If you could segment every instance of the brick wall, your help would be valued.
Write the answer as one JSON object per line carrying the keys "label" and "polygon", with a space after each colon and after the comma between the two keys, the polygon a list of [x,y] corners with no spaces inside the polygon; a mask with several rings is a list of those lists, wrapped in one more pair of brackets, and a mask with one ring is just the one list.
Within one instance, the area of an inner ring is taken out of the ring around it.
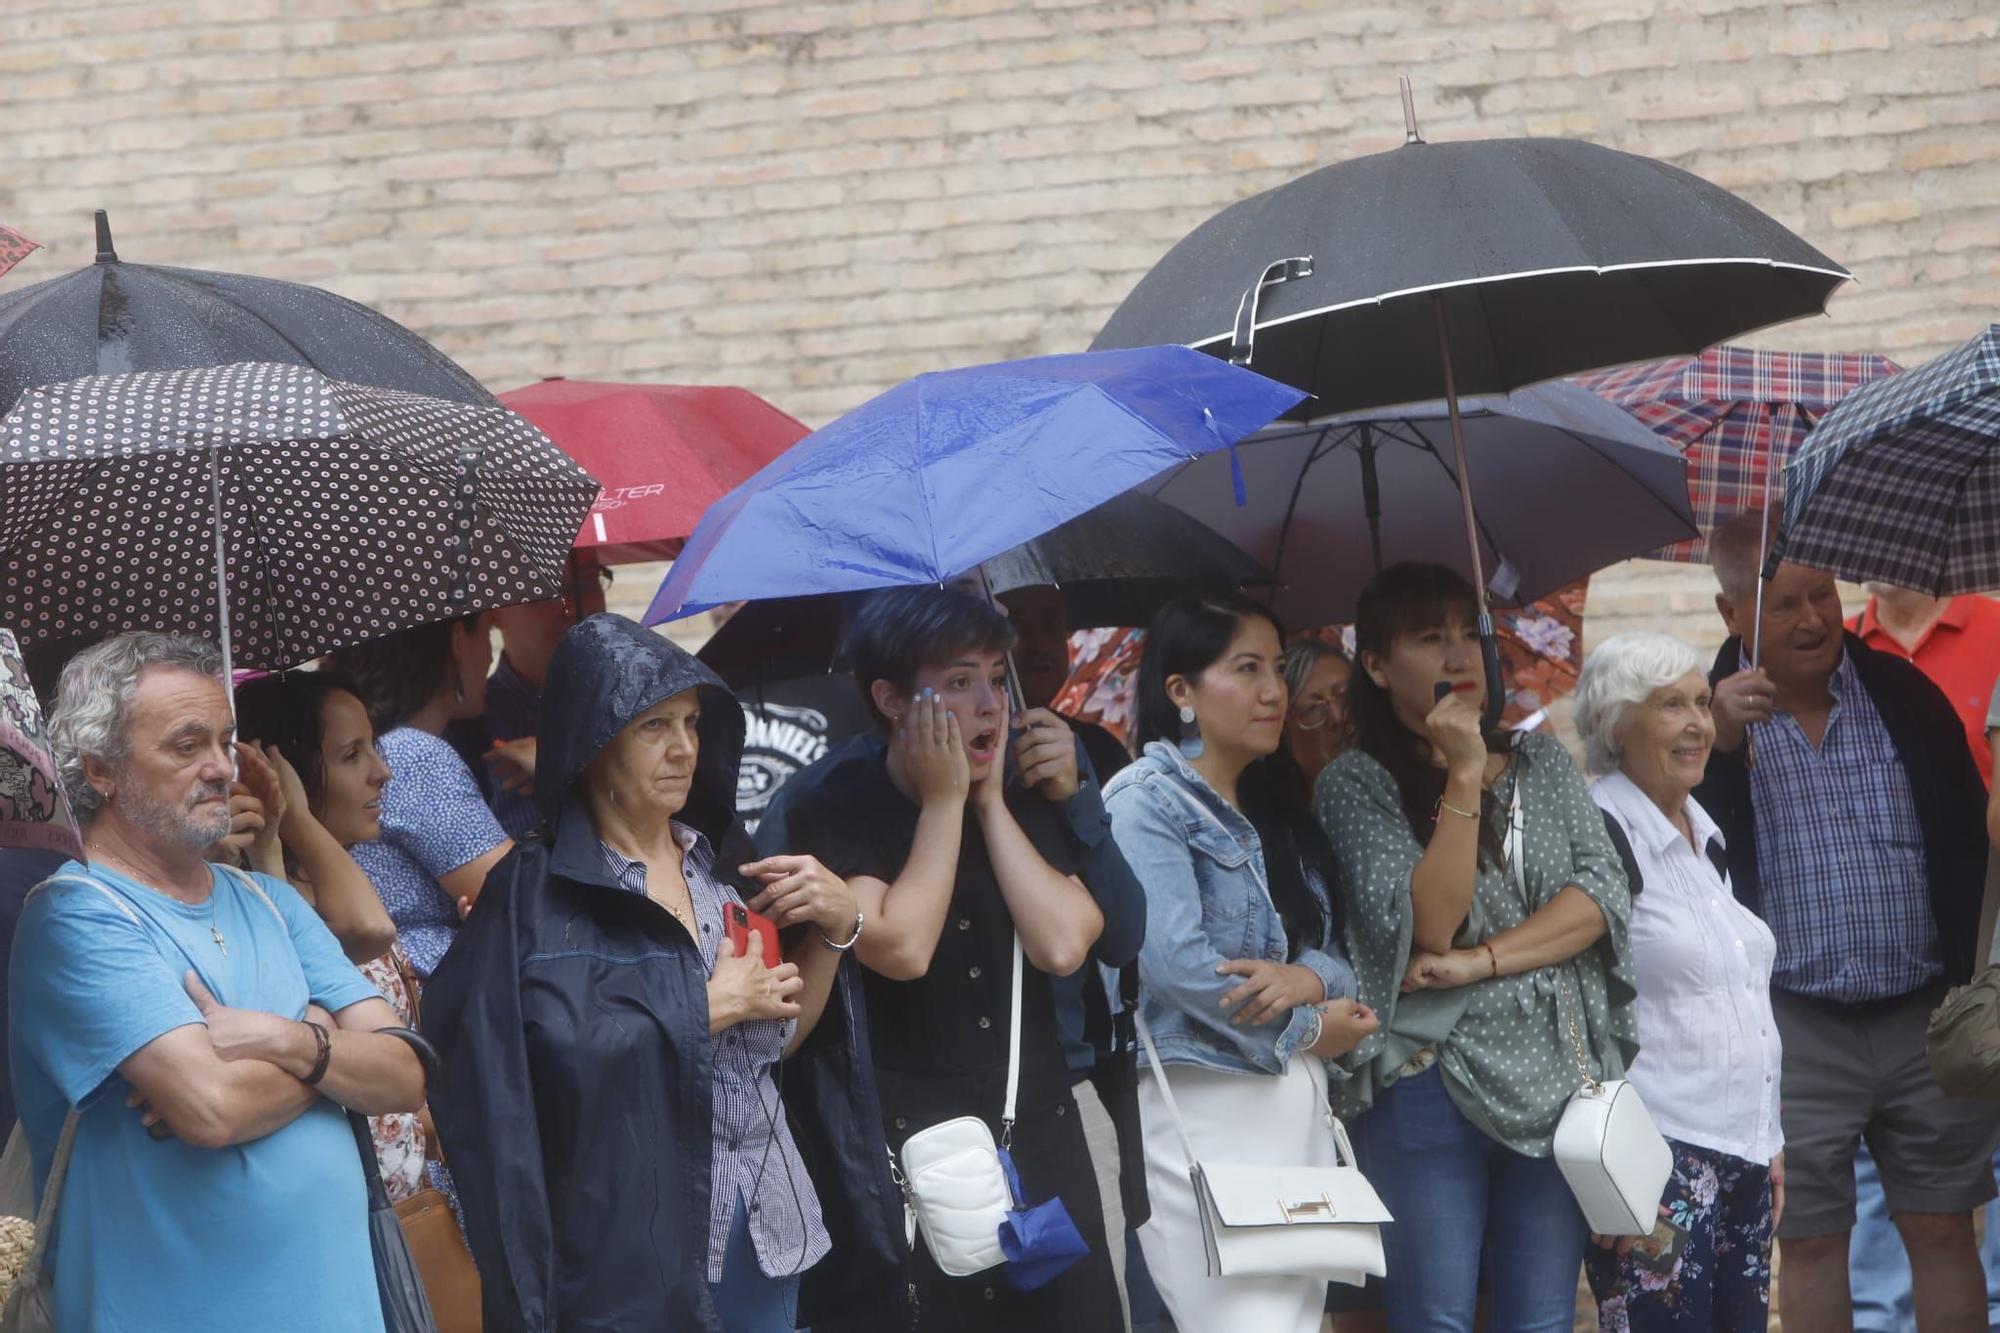
{"label": "brick wall", "polygon": [[[126,259],[252,271],[326,285],[413,325],[497,389],[545,374],[744,383],[813,424],[926,367],[1081,347],[1147,264],[1213,209],[1312,167],[1401,142],[1395,74],[1412,75],[1427,136],[1573,135],[1664,158],[1743,194],[1857,273],[1827,317],[1768,332],[1765,344],[1923,358],[2000,316],[2000,12],[1987,0],[1433,0],[1419,4],[882,0],[841,3],[321,0],[310,8],[274,0],[10,0],[0,24],[0,97],[8,127],[0,217],[50,246],[3,281],[30,283],[90,260],[89,209],[108,207]],[[1628,565],[1602,578],[1592,634],[1636,620],[1700,626],[1707,587],[1681,570]]]}

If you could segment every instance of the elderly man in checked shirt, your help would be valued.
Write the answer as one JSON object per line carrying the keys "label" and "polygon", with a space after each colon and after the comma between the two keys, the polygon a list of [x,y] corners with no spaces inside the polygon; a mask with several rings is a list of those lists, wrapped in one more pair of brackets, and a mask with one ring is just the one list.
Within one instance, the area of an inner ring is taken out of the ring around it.
{"label": "elderly man in checked shirt", "polygon": [[1854,1152],[1865,1136],[1911,1259],[1919,1330],[1985,1330],[1987,1302],[1969,1215],[1996,1194],[1991,1160],[2000,1118],[1991,1104],[1948,1099],[1936,1088],[1925,1054],[1926,1021],[1946,990],[1971,976],[1985,868],[1983,787],[1949,700],[1913,666],[1845,634],[1833,575],[1781,562],[1757,599],[1766,553],[1762,515],[1751,511],[1725,522],[1710,539],[1720,613],[1730,632],[1713,672],[1717,746],[1697,798],[1724,830],[1735,891],[1771,927],[1777,943],[1772,1002],[1783,1046],[1781,1115],[1786,1143],[1787,1203],[1779,1228],[1781,1314],[1786,1327],[1837,1331],[1851,1326],[1847,1246],[1855,1215]]}

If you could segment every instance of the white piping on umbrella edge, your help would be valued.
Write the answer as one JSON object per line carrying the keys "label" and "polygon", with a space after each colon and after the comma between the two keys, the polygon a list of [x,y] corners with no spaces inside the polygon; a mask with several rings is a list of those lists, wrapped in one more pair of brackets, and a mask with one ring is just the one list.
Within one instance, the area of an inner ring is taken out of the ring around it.
{"label": "white piping on umbrella edge", "polygon": [[[1844,282],[1858,282],[1848,270],[1753,258],[1731,257],[1652,261],[1606,266],[1567,266],[1455,280],[1390,291],[1256,322],[1252,331],[1261,331],[1305,319],[1367,305],[1379,305],[1396,298],[1464,287],[1566,273],[1588,273],[1600,276],[1641,269],[1714,264],[1741,264],[1788,269],[1833,277]],[[1233,339],[1235,332],[1233,328],[1182,345],[1197,349]]]}

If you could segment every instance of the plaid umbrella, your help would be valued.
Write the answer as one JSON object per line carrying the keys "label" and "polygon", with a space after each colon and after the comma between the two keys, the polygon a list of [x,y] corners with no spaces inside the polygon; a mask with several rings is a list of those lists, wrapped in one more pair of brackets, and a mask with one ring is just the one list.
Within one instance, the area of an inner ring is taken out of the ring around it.
{"label": "plaid umbrella", "polygon": [[281,363],[245,363],[208,368],[95,376],[29,390],[0,423],[0,615],[25,641],[151,628],[220,636],[237,666],[275,669],[396,630],[490,607],[557,597],[570,544],[597,492],[597,484],[540,432],[504,407],[471,405],[329,379],[310,368]]}
{"label": "plaid umbrella", "polygon": [[1879,581],[1944,597],[2000,588],[2000,325],[1993,325],[1968,342],[1901,376],[1859,390],[1824,418],[1786,469],[1784,524],[1778,548],[1783,558],[1859,581]]}
{"label": "plaid umbrella", "polygon": [[[1683,451],[1688,463],[1688,490],[1697,525],[1705,534],[1732,513],[1764,504],[1772,465],[1783,467],[1816,422],[1858,385],[1896,373],[1897,365],[1880,355],[1787,353],[1722,344],[1693,357],[1643,363],[1574,377],[1574,381],[1625,409]],[[1705,538],[1676,542],[1653,553],[1658,558],[1696,563],[1706,561]]]}

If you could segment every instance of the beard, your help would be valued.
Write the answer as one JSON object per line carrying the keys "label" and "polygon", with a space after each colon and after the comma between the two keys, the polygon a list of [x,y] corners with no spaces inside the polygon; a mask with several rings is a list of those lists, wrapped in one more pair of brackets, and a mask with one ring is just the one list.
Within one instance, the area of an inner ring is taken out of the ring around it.
{"label": "beard", "polygon": [[[141,790],[125,787],[119,811],[128,822],[168,843],[194,851],[202,851],[231,832],[233,820],[227,805],[228,783],[218,782],[198,784],[179,804],[156,800]],[[221,796],[226,801],[212,815],[198,816],[195,812],[202,801]]]}

